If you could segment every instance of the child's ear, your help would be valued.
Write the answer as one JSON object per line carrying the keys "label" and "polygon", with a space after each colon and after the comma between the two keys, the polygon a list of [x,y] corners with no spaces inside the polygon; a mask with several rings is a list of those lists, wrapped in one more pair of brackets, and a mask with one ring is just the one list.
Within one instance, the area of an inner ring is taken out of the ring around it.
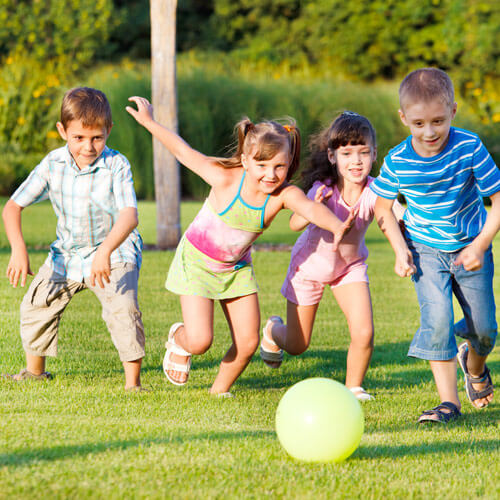
{"label": "child's ear", "polygon": [[333,166],[335,163],[335,151],[331,150],[333,149],[328,148],[327,151],[327,156],[329,161]]}
{"label": "child's ear", "polygon": [[455,101],[453,104],[452,110],[451,119],[454,119],[455,116],[457,111],[457,104]]}
{"label": "child's ear", "polygon": [[408,126],[408,124],[406,120],[406,118],[402,109],[399,109],[398,112],[400,118],[402,122],[405,126]]}
{"label": "child's ear", "polygon": [[246,160],[246,156],[243,154],[241,154],[241,162],[242,166],[245,170],[247,169]]}
{"label": "child's ear", "polygon": [[67,135],[63,124],[59,121],[56,123],[56,127],[59,133],[59,134],[64,141],[67,141]]}
{"label": "child's ear", "polygon": [[373,160],[371,161],[375,162],[377,158],[377,147],[374,147],[373,150]]}

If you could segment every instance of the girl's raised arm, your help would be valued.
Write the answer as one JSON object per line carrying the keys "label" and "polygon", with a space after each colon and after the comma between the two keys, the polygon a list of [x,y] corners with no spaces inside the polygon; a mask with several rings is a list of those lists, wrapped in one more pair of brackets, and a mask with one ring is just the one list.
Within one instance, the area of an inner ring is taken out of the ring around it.
{"label": "girl's raised arm", "polygon": [[132,115],[136,121],[144,127],[168,149],[176,158],[179,162],[191,170],[205,180],[209,185],[213,185],[216,173],[215,164],[213,158],[207,156],[194,149],[178,135],[155,121],[153,117],[153,108],[149,101],[143,97],[133,96],[128,99],[137,105],[137,110],[130,106],[126,107],[127,112]]}

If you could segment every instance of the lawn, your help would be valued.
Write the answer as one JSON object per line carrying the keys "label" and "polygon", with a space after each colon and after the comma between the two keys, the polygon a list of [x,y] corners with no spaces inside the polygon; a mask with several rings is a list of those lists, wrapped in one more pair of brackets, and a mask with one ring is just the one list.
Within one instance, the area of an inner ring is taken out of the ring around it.
{"label": "lawn", "polygon": [[[418,427],[415,423],[418,413],[438,403],[428,364],[406,357],[408,344],[418,324],[418,304],[410,281],[394,275],[392,250],[374,224],[368,234],[370,274],[376,332],[375,351],[365,384],[377,400],[363,404],[366,428],[358,450],[342,464],[308,464],[291,459],[280,446],[273,427],[277,404],[287,388],[306,377],[321,376],[343,381],[348,335],[344,318],[329,294],[325,294],[318,316],[310,349],[298,358],[287,356],[280,370],[269,370],[257,356],[233,387],[234,399],[216,399],[207,394],[230,338],[221,310],[216,311],[214,344],[207,354],[194,358],[189,384],[181,388],[168,384],[160,368],[168,326],[181,317],[178,299],[162,287],[173,252],[145,251],[139,291],[147,339],[147,354],[143,366],[143,383],[151,393],[124,394],[121,364],[103,322],[97,299],[88,290],[76,296],[64,314],[60,329],[59,358],[48,360],[48,369],[57,376],[50,383],[0,383],[0,498],[264,498],[324,499],[329,498],[499,498],[500,404],[498,398],[486,411],[473,410],[460,383],[464,419],[446,427]],[[11,288],[4,278],[0,283],[0,373],[16,371],[23,366],[23,353],[18,333],[19,305],[25,290]],[[288,264],[289,251],[270,252],[261,247],[253,254],[263,316],[285,313],[285,301],[278,292]],[[44,203],[24,211],[24,234],[29,244],[33,270],[42,264],[55,231],[50,206]],[[296,236],[288,230],[285,213],[259,241],[292,244]],[[140,229],[147,244],[154,244],[154,204],[140,203]],[[4,232],[0,232],[0,269],[5,269],[10,254]],[[500,370],[500,349],[496,347],[488,362],[496,381]],[[192,201],[182,205],[183,228],[200,205]],[[500,279],[495,277],[495,291],[500,293]]]}

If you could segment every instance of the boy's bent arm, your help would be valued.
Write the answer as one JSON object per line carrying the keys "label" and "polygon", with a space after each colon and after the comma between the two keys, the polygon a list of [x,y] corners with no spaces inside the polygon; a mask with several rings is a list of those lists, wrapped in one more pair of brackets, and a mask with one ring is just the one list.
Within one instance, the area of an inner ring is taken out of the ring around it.
{"label": "boy's bent arm", "polygon": [[119,216],[108,235],[98,248],[92,262],[90,280],[92,286],[95,286],[96,279],[100,287],[104,289],[104,281],[110,282],[109,276],[111,271],[110,264],[110,257],[112,252],[121,245],[132,231],[138,224],[137,208],[133,207],[126,207],[119,211]]}
{"label": "boy's bent arm", "polygon": [[489,211],[484,225],[481,231],[473,241],[461,251],[455,260],[455,265],[463,265],[466,270],[473,271],[480,269],[483,265],[485,252],[489,247],[500,228],[500,190],[494,194],[490,196],[491,202],[491,207]]}
{"label": "boy's bent arm", "polygon": [[24,207],[19,205],[10,198],[4,207],[2,215],[6,233],[8,239],[11,247],[11,257],[7,266],[6,275],[9,279],[10,284],[15,288],[21,278],[21,287],[25,285],[28,274],[33,275],[30,267],[28,254],[25,242],[22,234],[21,213]]}
{"label": "boy's bent arm", "polygon": [[404,277],[409,276],[415,273],[416,269],[413,263],[412,255],[401,232],[398,222],[393,212],[393,208],[394,200],[386,199],[378,196],[375,205],[375,217],[380,228],[388,239],[396,255],[395,271],[399,276]]}

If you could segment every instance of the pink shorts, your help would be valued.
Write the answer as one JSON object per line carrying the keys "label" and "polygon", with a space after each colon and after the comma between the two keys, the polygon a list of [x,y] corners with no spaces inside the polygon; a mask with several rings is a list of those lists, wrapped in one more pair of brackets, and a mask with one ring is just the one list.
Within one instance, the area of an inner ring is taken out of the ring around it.
{"label": "pink shorts", "polygon": [[354,282],[369,282],[367,271],[367,263],[359,264],[352,267],[344,274],[337,278],[332,283],[323,283],[308,279],[298,269],[291,278],[288,272],[281,290],[283,296],[290,301],[296,304],[305,306],[318,304],[321,299],[325,285],[329,285],[331,289]]}

